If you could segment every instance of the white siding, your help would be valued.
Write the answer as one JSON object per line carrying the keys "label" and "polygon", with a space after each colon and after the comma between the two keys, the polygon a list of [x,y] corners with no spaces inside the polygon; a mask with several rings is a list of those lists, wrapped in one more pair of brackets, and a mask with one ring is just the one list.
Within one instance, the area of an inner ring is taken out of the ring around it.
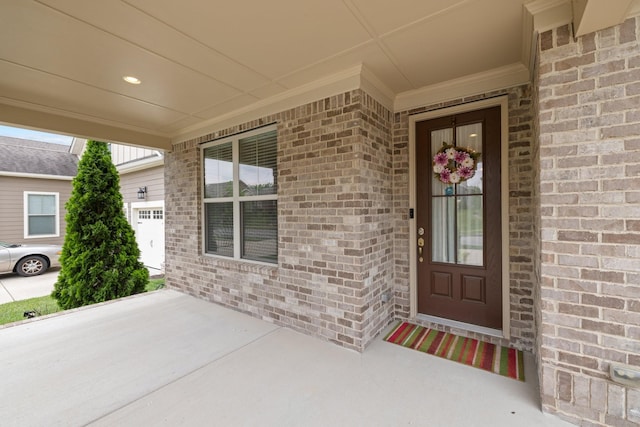
{"label": "white siding", "polygon": [[153,150],[136,147],[125,145],[114,144],[110,144],[110,147],[112,160],[115,165],[119,165],[146,158],[153,157],[157,157],[158,155],[157,151]]}

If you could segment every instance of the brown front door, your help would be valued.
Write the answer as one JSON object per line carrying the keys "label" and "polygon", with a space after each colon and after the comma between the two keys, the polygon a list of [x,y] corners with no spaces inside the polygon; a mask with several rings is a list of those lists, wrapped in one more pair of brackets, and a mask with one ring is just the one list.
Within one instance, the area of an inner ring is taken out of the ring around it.
{"label": "brown front door", "polygon": [[420,313],[496,329],[502,329],[501,189],[501,161],[500,106],[416,123],[417,234],[412,241],[418,246],[418,312]]}

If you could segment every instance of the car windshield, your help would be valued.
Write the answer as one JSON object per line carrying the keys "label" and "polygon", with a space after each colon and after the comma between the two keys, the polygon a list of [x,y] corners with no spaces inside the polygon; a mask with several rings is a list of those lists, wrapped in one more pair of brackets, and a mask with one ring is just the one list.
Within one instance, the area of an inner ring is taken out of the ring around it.
{"label": "car windshield", "polygon": [[7,242],[0,241],[0,248],[7,248],[11,246],[13,246],[9,243],[5,243]]}

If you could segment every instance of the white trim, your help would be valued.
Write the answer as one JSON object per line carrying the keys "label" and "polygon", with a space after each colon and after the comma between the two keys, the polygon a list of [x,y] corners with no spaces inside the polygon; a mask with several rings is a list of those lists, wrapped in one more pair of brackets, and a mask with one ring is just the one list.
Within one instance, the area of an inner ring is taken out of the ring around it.
{"label": "white trim", "polygon": [[394,111],[398,112],[435,104],[487,93],[494,91],[530,83],[530,71],[521,63],[514,64],[475,74],[414,90],[401,93],[396,96],[394,103]]}
{"label": "white trim", "polygon": [[392,111],[395,93],[390,89],[368,69],[362,65],[358,65],[335,74],[289,90],[269,98],[259,101],[247,106],[216,117],[184,129],[171,139],[173,144],[210,134],[216,131],[252,121],[276,113],[294,108],[329,97],[357,89],[364,89],[379,102]]}
{"label": "white trim", "polygon": [[221,115],[185,129],[173,137],[171,141],[174,144],[213,133],[217,130],[224,129],[270,115],[276,112],[283,111],[313,102],[326,97],[343,93],[360,87],[362,66],[356,66],[336,74],[284,92],[277,95],[254,103],[226,114]]}
{"label": "white trim", "polygon": [[390,111],[393,111],[396,94],[387,86],[371,71],[363,65],[361,69],[361,79],[360,88],[379,102]]}
{"label": "white trim", "polygon": [[421,314],[416,315],[416,319],[440,325],[459,329],[465,331],[480,333],[485,335],[503,338],[503,335],[501,330],[489,328],[481,326],[439,317]]}
{"label": "white trim", "polygon": [[[508,96],[501,96],[495,98],[469,103],[409,116],[409,207],[414,209],[414,219],[417,215],[416,202],[416,184],[415,127],[417,122],[496,106],[501,106],[501,199],[502,243],[502,301],[503,319],[502,330],[499,336],[510,339],[509,263],[509,223],[508,219],[509,205],[509,196],[508,141],[509,137],[508,130]],[[417,235],[415,220],[410,220],[409,240],[407,243],[410,249],[410,318],[418,317],[417,306],[417,278],[416,249],[412,239]],[[457,322],[462,329],[473,330],[463,327],[464,323]],[[433,323],[442,323],[440,320]],[[428,317],[437,320],[438,318]]]}
{"label": "white trim", "polygon": [[9,172],[1,171],[0,176],[23,178],[42,179],[51,180],[72,181],[74,177],[70,176],[51,175],[43,174],[26,173],[16,172]]}
{"label": "white trim", "polygon": [[566,25],[571,23],[573,18],[573,9],[571,0],[538,0],[527,4],[523,7],[533,16],[533,30],[539,33]]}
{"label": "white trim", "polygon": [[[204,193],[206,186],[204,174],[205,161],[200,161],[200,167],[201,193],[199,196],[201,203],[201,226],[202,233],[201,255],[228,260],[232,260],[244,262],[257,263],[270,266],[276,266],[279,262],[271,263],[246,259],[241,257],[240,201],[278,200],[278,194],[255,196],[246,196],[240,197],[239,180],[239,140],[273,131],[278,132],[278,128],[277,124],[269,125],[215,140],[200,145],[199,155],[202,160],[204,157],[204,150],[213,146],[230,143],[232,144],[233,184],[233,197],[204,198]],[[207,234],[205,209],[207,203],[229,203],[230,201],[233,206],[233,225],[234,253],[232,257],[208,253],[206,249],[206,241],[205,234]]]}
{"label": "white trim", "polygon": [[[59,192],[50,192],[28,191],[23,191],[23,234],[25,239],[49,238],[54,237],[60,237],[60,221]],[[28,199],[30,195],[55,196],[55,234],[37,235],[29,235],[29,203]]]}
{"label": "white trim", "polygon": [[139,160],[135,160],[124,164],[117,165],[116,168],[120,174],[125,174],[139,171],[155,167],[164,165],[164,156],[154,156]]}

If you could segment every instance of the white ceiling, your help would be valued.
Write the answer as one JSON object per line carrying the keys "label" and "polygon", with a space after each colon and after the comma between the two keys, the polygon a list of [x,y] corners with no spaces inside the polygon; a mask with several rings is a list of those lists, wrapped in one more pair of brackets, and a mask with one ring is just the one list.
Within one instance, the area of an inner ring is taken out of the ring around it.
{"label": "white ceiling", "polygon": [[[363,67],[382,95],[392,102],[396,97],[435,87],[449,81],[490,74],[497,70],[523,70],[529,67],[533,16],[527,10],[542,0],[249,0],[122,0],[0,0],[0,122],[168,149],[168,142],[228,115],[313,89],[356,67]],[[121,79],[128,74],[142,79],[141,85],[132,86]],[[568,0],[543,0],[546,5],[568,4]]]}

